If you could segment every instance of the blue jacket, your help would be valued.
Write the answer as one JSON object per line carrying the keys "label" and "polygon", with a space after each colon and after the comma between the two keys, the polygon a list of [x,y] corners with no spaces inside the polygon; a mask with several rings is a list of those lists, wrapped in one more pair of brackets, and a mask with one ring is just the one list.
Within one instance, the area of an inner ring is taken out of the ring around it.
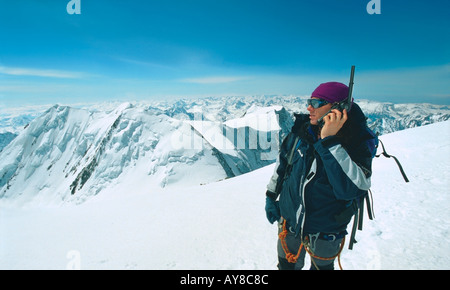
{"label": "blue jacket", "polygon": [[[352,204],[352,200],[366,194],[370,186],[372,154],[367,143],[373,137],[366,129],[366,119],[358,105],[353,103],[348,119],[336,136],[332,136],[322,139],[317,139],[319,127],[310,125],[309,116],[305,114],[295,114],[296,120],[291,131],[282,142],[274,173],[267,187],[268,192],[274,197],[279,196],[279,203],[281,215],[285,219],[290,230],[297,235],[313,234],[318,232],[327,233],[336,233],[345,232],[347,225],[351,219],[351,215],[345,220],[335,218]],[[287,165],[288,155],[292,152],[295,145],[291,169]]]}

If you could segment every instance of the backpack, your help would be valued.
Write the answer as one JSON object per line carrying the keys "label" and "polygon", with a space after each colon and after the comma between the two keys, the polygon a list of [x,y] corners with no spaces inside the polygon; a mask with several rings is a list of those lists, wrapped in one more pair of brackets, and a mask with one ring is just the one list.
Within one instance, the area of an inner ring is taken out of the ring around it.
{"label": "backpack", "polygon": [[[353,200],[351,204],[351,210],[354,214],[354,218],[353,222],[352,231],[350,235],[349,249],[352,250],[354,243],[357,243],[355,236],[357,230],[362,230],[363,226],[363,220],[364,206],[366,206],[368,214],[369,219],[372,220],[375,218],[373,207],[373,202],[372,191],[369,189],[367,193],[361,197]],[[378,138],[378,134],[376,134],[366,125],[366,129],[372,137],[366,141],[373,158],[377,158],[382,155],[388,158],[393,158],[397,164],[405,182],[410,182],[406,175],[398,159],[394,156],[387,153],[385,149],[384,145],[380,139]],[[381,144],[382,151],[380,154],[376,154],[379,146]]]}

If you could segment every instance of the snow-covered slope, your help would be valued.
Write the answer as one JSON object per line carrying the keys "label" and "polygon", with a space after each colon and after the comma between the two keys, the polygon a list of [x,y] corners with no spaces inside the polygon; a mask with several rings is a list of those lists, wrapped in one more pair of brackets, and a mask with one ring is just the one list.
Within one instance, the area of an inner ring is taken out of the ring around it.
{"label": "snow-covered slope", "polygon": [[231,120],[226,123],[214,122],[202,119],[186,120],[175,119],[153,108],[137,107],[125,102],[110,112],[91,112],[87,110],[55,105],[30,123],[0,154],[0,199],[30,201],[48,201],[59,202],[68,200],[83,201],[109,187],[133,180],[149,190],[170,185],[179,186],[207,183],[239,175],[272,163],[276,158],[280,135],[287,127],[278,123],[278,119],[288,119],[286,111],[278,107],[259,108],[255,107],[248,111],[245,117]]}
{"label": "snow-covered slope", "polygon": [[[31,204],[19,207],[0,198],[0,269],[61,269],[70,268],[93,269],[276,269],[276,242],[277,227],[268,223],[264,213],[265,187],[273,171],[273,164],[233,178],[204,185],[186,185],[182,187],[150,188],[134,179],[126,179],[81,204],[66,203],[58,206]],[[393,159],[379,158],[374,160],[372,186],[376,219],[370,222],[365,216],[364,231],[356,233],[358,242],[352,251],[345,249],[342,255],[343,269],[450,269],[450,263],[446,255],[450,250],[449,238],[450,218],[448,207],[450,200],[450,121],[434,124],[387,134],[381,137],[389,154],[398,156],[411,182],[405,184]]]}

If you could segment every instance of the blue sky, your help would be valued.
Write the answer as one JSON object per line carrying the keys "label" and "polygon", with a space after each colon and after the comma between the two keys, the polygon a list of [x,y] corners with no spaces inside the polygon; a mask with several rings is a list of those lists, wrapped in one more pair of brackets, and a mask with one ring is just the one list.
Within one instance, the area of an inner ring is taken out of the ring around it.
{"label": "blue sky", "polygon": [[0,105],[7,106],[31,104],[46,104],[112,100],[140,100],[175,97],[199,97],[213,95],[243,95],[282,94],[309,95],[316,86],[325,81],[340,81],[347,84],[351,65],[356,65],[354,97],[381,101],[402,102],[429,102],[450,105],[450,2],[446,0],[380,0],[381,14],[369,14],[366,9],[370,0],[238,0],[162,0],[156,1],[80,0],[81,14],[68,15],[66,7],[70,0],[0,0]]}

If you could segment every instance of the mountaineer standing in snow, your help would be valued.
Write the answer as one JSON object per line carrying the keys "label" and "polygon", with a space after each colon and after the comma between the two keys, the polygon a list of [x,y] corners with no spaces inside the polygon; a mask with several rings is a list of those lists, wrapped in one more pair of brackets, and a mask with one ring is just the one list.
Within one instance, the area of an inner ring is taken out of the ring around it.
{"label": "mountaineer standing in snow", "polygon": [[[266,214],[270,223],[279,222],[278,259],[278,269],[303,269],[306,251],[311,255],[311,269],[334,269],[334,261],[342,248],[347,226],[353,215],[353,200],[364,195],[370,187],[372,156],[366,141],[372,137],[366,130],[366,118],[358,105],[352,102],[349,112],[331,108],[333,104],[343,101],[349,96],[349,87],[341,83],[329,82],[320,85],[315,89],[307,103],[309,114],[295,114],[295,123],[291,131],[282,142],[274,173],[267,187],[266,198]],[[324,116],[322,124],[319,119]]]}

